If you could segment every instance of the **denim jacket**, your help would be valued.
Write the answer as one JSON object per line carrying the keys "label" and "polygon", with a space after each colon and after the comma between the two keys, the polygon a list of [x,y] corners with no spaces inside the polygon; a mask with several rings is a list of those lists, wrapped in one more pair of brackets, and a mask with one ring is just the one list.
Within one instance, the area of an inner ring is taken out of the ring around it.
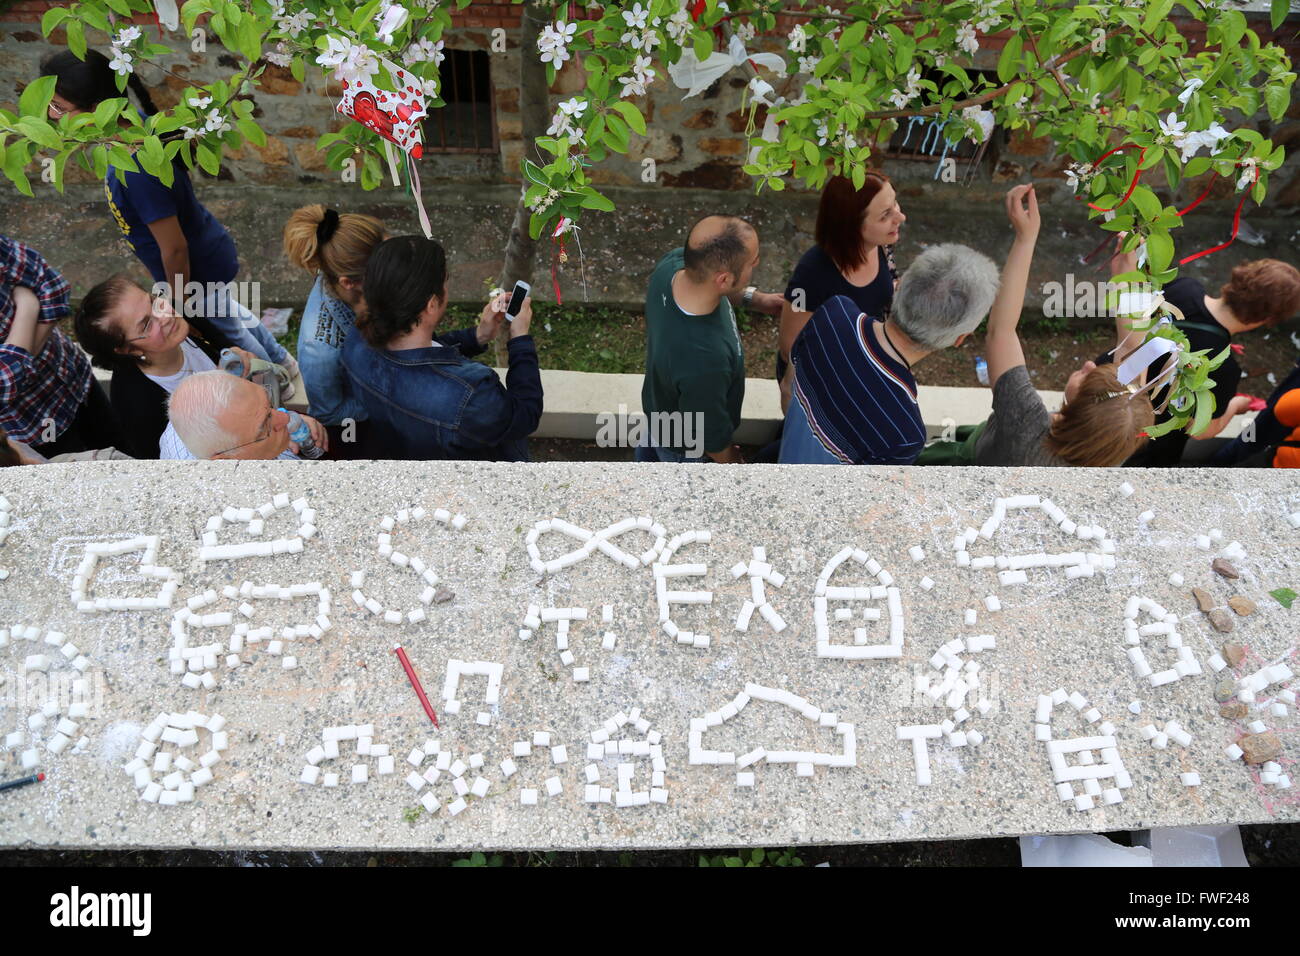
{"label": "denim jacket", "polygon": [[328,294],[324,287],[324,279],[318,276],[304,309],[298,340],[298,359],[310,406],[309,413],[324,425],[339,426],[348,418],[359,422],[367,420],[365,407],[352,388],[343,366],[343,347],[346,340],[355,335],[355,313],[346,303]]}
{"label": "denim jacket", "polygon": [[392,350],[371,348],[360,334],[348,336],[343,349],[343,361],[354,391],[368,411],[371,433],[376,444],[375,457],[414,460],[465,459],[527,461],[527,438],[537,427],[542,413],[543,397],[538,359],[532,336],[524,335],[508,341],[509,368],[504,386],[493,368],[465,358],[484,351],[475,339],[475,329],[470,328],[435,337],[440,344],[427,348]]}

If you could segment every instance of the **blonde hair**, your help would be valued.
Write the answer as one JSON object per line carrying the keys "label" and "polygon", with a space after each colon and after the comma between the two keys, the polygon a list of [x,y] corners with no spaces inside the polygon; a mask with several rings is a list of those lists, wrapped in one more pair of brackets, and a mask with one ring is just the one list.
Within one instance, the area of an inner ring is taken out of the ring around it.
{"label": "blonde hair", "polygon": [[1120,465],[1148,441],[1144,431],[1156,421],[1149,393],[1134,395],[1118,381],[1115,365],[1109,363],[1095,368],[1084,377],[1076,396],[1062,407],[1059,418],[1051,426],[1043,442],[1047,451],[1074,466],[1093,467],[1111,467]]}
{"label": "blonde hair", "polygon": [[368,215],[351,213],[337,214],[337,226],[323,244],[318,241],[320,227],[329,210],[322,203],[298,208],[290,216],[283,230],[283,244],[286,255],[297,266],[313,274],[319,274],[324,278],[327,290],[334,297],[339,298],[339,279],[349,278],[359,282],[363,279],[367,262],[373,249],[384,239],[385,230],[380,220]]}

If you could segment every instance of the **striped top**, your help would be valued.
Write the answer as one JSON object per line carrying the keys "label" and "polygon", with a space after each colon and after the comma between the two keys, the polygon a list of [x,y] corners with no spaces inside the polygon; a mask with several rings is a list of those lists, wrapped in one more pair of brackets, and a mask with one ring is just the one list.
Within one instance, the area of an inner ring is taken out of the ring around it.
{"label": "striped top", "polygon": [[794,395],[783,434],[780,459],[781,463],[912,464],[925,446],[926,430],[918,405],[916,382],[909,369],[882,346],[880,324],[865,314],[848,297],[836,296],[826,301],[812,316],[793,346]]}

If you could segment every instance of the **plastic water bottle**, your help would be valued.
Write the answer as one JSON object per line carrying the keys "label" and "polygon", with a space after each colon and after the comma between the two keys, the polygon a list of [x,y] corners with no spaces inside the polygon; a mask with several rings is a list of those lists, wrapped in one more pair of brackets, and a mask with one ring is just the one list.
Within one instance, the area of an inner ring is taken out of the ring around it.
{"label": "plastic water bottle", "polygon": [[987,364],[986,360],[981,356],[977,356],[975,360],[975,369],[977,378],[980,383],[985,386],[989,386],[989,378]]}
{"label": "plastic water bottle", "polygon": [[235,375],[236,377],[243,378],[245,372],[241,358],[233,349],[227,348],[221,351],[219,359],[219,369],[224,372]]}
{"label": "plastic water bottle", "polygon": [[301,415],[296,412],[281,408],[279,410],[286,413],[289,418],[288,426],[291,438],[299,447],[299,456],[303,458],[316,459],[324,455],[324,450],[315,444],[309,428]]}

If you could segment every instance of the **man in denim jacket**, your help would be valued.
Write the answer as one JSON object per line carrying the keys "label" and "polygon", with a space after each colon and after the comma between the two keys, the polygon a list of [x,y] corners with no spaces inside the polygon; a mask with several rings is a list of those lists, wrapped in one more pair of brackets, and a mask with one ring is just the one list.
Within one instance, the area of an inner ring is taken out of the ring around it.
{"label": "man in denim jacket", "polygon": [[459,459],[527,461],[527,438],[541,421],[543,397],[538,360],[530,329],[531,302],[529,298],[510,326],[507,376],[504,385],[492,368],[471,360],[496,336],[504,320],[505,298],[501,297],[484,307],[477,327],[434,336],[448,304],[445,255],[438,242],[413,235],[389,239],[377,246],[368,263],[364,283],[366,314],[357,321],[358,335],[347,336],[342,359],[355,392],[367,410],[377,457],[412,460]]}

